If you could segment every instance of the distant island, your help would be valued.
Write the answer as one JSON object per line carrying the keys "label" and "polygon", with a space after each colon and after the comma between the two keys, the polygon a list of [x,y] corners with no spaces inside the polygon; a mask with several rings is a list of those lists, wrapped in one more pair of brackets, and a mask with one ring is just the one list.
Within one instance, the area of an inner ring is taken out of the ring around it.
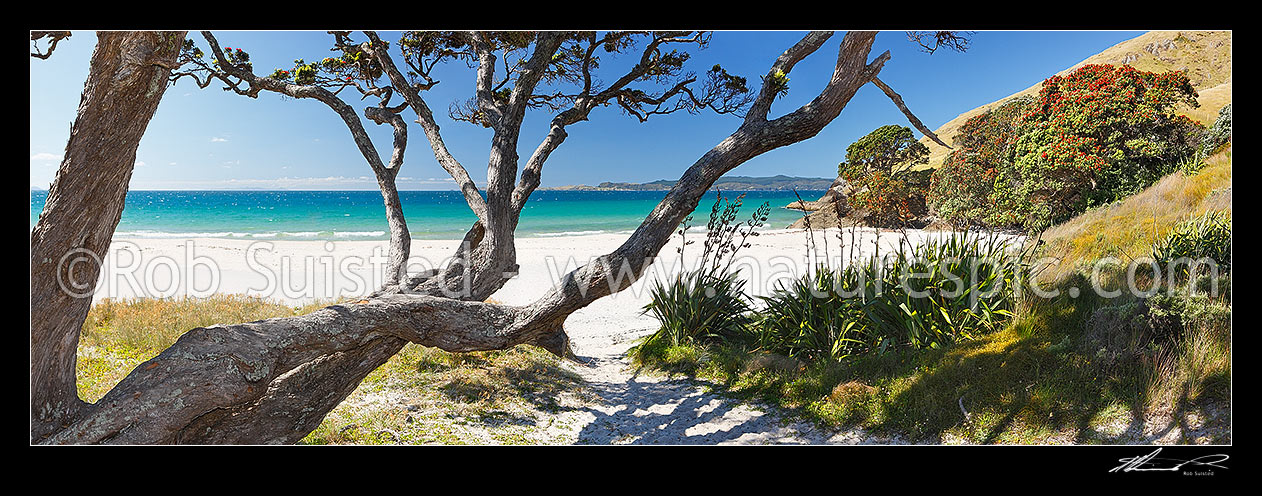
{"label": "distant island", "polygon": [[[754,177],[738,176],[724,177],[715,182],[711,189],[723,191],[786,191],[795,189],[800,190],[827,190],[834,180],[829,178],[794,177],[782,175],[767,177]],[[603,182],[595,186],[583,185],[571,185],[558,187],[542,188],[548,190],[588,191],[663,191],[668,190],[675,184],[675,180],[668,180],[664,179],[645,183]]]}

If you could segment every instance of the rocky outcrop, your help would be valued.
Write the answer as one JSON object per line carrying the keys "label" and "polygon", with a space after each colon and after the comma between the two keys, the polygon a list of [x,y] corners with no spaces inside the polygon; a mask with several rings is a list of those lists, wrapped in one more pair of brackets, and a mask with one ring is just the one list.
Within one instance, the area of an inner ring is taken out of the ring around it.
{"label": "rocky outcrop", "polygon": [[793,229],[805,229],[809,223],[809,227],[813,229],[845,227],[850,227],[861,224],[857,219],[862,219],[863,214],[855,215],[854,211],[847,206],[844,197],[834,202],[822,204],[823,208],[813,211],[803,211],[804,215],[787,227]]}
{"label": "rocky outcrop", "polygon": [[850,192],[847,181],[839,176],[833,182],[825,193],[818,199],[814,201],[795,201],[785,206],[785,208],[810,212],[822,210],[836,203],[840,203],[844,205],[847,196]]}
{"label": "rocky outcrop", "polygon": [[839,227],[843,225],[849,226],[855,223],[845,216],[850,213],[851,209],[847,200],[848,196],[851,192],[851,188],[845,178],[837,177],[822,197],[814,201],[796,201],[789,204],[784,208],[803,211],[805,215],[788,227],[794,229],[806,228],[808,221],[811,228],[818,228]]}

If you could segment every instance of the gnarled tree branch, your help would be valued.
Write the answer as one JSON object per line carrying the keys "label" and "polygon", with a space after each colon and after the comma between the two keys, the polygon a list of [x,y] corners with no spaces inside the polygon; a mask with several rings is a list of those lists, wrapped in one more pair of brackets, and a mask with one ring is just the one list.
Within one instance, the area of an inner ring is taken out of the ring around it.
{"label": "gnarled tree branch", "polygon": [[[54,51],[57,45],[61,40],[72,36],[71,31],[30,31],[33,51],[29,54],[33,57],[41,59],[48,59]],[[37,41],[44,38],[49,38],[50,42],[46,52],[40,52]]]}
{"label": "gnarled tree branch", "polygon": [[871,82],[882,90],[895,104],[904,114],[917,130],[937,143],[950,149],[951,147],[943,142],[935,133],[927,128],[912,112],[905,104],[900,95],[878,78],[874,77]]}
{"label": "gnarled tree branch", "polygon": [[[379,124],[389,123],[394,129],[394,138],[389,165],[385,164],[354,109],[333,92],[318,84],[301,84],[289,83],[268,77],[259,77],[244,65],[235,63],[227,58],[214,35],[207,30],[201,33],[206,40],[219,69],[214,69],[194,58],[189,60],[207,72],[207,82],[212,77],[224,82],[232,91],[255,99],[260,91],[270,91],[298,99],[309,98],[322,102],[335,112],[342,120],[377,179],[382,195],[391,234],[386,272],[385,285],[396,284],[406,277],[406,262],[410,254],[410,235],[403,213],[395,181],[403,162],[407,139],[406,125],[401,117],[387,107],[390,92],[383,92],[381,106],[365,108],[365,116]],[[248,89],[241,89],[239,83],[247,83]],[[339,43],[344,43],[344,35],[339,35]]]}
{"label": "gnarled tree branch", "polygon": [[[485,222],[486,216],[486,206],[482,195],[464,167],[448,150],[442,137],[439,126],[435,120],[432,112],[420,94],[421,88],[408,82],[385,50],[371,48],[370,53],[382,67],[385,74],[397,92],[403,95],[404,99],[417,115],[417,122],[425,133],[438,162],[456,182],[469,206],[480,221]],[[384,46],[376,32],[366,31],[372,46]],[[437,84],[433,80],[429,80],[433,84]]]}

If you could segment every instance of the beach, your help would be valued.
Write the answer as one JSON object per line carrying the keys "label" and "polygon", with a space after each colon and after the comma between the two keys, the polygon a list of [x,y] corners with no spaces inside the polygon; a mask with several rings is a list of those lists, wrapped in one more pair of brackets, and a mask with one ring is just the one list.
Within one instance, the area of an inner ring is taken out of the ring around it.
{"label": "beach", "polygon": [[[762,444],[896,444],[906,442],[897,437],[875,436],[858,429],[830,433],[810,424],[786,419],[775,409],[727,398],[689,380],[667,378],[633,369],[624,354],[635,341],[656,331],[657,322],[641,312],[653,280],[671,276],[683,267],[692,267],[701,255],[705,232],[690,231],[682,263],[677,250],[684,242],[676,234],[644,277],[625,290],[600,299],[571,315],[564,324],[578,359],[565,365],[582,377],[589,400],[555,412],[535,411],[536,423],[549,425],[531,437],[537,443]],[[151,274],[158,289],[178,288],[172,296],[195,296],[211,282],[211,265],[221,274],[214,292],[254,294],[294,304],[362,296],[371,289],[356,290],[356,276],[368,281],[372,276],[371,264],[357,265],[386,250],[385,241],[255,241],[240,239],[114,239],[97,299],[147,296],[131,287],[127,273],[144,283],[145,273]],[[625,233],[517,238],[519,273],[490,298],[510,306],[531,304],[568,271],[618,247],[626,238]],[[746,290],[753,295],[768,295],[779,281],[795,278],[806,265],[807,233],[801,230],[770,229],[748,239],[733,265],[750,283]],[[895,250],[904,242],[918,243],[950,233],[912,230],[905,232],[864,228],[856,231],[832,229],[813,232],[817,252],[823,256],[825,241],[835,264],[839,257],[866,256]],[[412,243],[414,267],[441,261],[455,251],[459,240],[417,240]],[[409,398],[369,395],[360,398],[354,408],[405,409]],[[462,427],[471,441],[494,443],[487,427],[472,422]],[[171,286],[167,268],[184,275]],[[269,272],[279,288],[265,293]],[[853,238],[861,250],[852,254],[848,246]]]}
{"label": "beach", "polygon": [[[347,298],[361,298],[380,285],[388,246],[387,241],[277,240],[273,241],[215,238],[121,238],[114,239],[108,252],[102,256],[103,270],[93,299],[151,297],[204,297],[214,293],[254,295],[296,305]],[[617,248],[629,235],[606,233],[598,234],[517,238],[519,272],[491,297],[497,302],[514,305],[530,304],[569,271]],[[777,284],[800,275],[808,265],[807,231],[769,228],[746,240],[749,246],[740,249],[731,267],[750,283],[746,291],[753,296],[768,295]],[[950,236],[944,231],[898,230],[855,229],[814,231],[814,263],[823,263],[826,248],[830,263],[894,252],[902,243],[918,244],[927,239]],[[630,319],[646,301],[648,283],[695,266],[703,249],[705,231],[689,230],[682,260],[678,251],[683,242],[677,233],[662,249],[644,277],[625,290],[603,298],[623,310],[616,313]],[[409,273],[444,266],[461,241],[453,240],[412,240]]]}

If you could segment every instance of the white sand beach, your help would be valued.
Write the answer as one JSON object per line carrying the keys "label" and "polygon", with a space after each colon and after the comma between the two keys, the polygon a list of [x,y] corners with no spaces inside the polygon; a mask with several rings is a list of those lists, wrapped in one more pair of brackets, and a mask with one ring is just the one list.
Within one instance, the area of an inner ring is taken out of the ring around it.
{"label": "white sand beach", "polygon": [[[379,285],[387,248],[387,241],[352,241],[262,240],[211,238],[116,238],[103,260],[105,267],[93,299],[112,298],[204,296],[215,293],[256,295],[292,304],[363,296]],[[495,301],[517,305],[530,303],[567,272],[617,248],[627,238],[627,234],[594,234],[584,235],[524,237],[516,240],[520,272],[492,297]],[[767,295],[778,281],[794,278],[807,266],[807,232],[800,230],[781,229],[760,231],[758,236],[748,238],[749,247],[741,249],[733,265],[749,283],[748,292],[754,295]],[[841,258],[866,257],[895,250],[903,243],[919,244],[927,239],[949,236],[948,232],[912,230],[903,231],[864,229],[814,231],[815,260],[822,263],[825,253],[835,265]],[[678,272],[681,267],[694,267],[703,249],[704,232],[688,232],[684,261],[679,258],[680,237],[676,235],[660,252],[648,274],[626,290],[602,299],[618,302],[617,307],[641,307],[649,281]],[[412,273],[446,264],[460,242],[456,240],[413,240],[409,268]]]}
{"label": "white sand beach", "polygon": [[[596,403],[554,414],[548,442],[597,444],[620,443],[683,444],[750,443],[754,444],[809,443],[901,443],[901,439],[877,438],[860,431],[826,433],[803,423],[785,421],[772,409],[746,404],[711,393],[691,381],[648,376],[631,369],[624,354],[634,341],[656,330],[656,320],[640,312],[648,298],[649,282],[680,270],[678,235],[662,251],[651,272],[625,291],[606,297],[571,315],[565,325],[580,362],[567,365],[581,375],[597,398]],[[371,267],[355,267],[354,263],[385,252],[386,241],[278,241],[265,243],[236,239],[115,239],[105,279],[95,297],[130,298],[173,287],[177,296],[205,291],[210,282],[216,282],[215,292],[262,295],[295,304],[344,296],[360,296],[371,289],[358,288],[354,276],[370,279]],[[518,305],[530,304],[569,270],[615,248],[627,238],[624,234],[519,238],[517,242],[520,273],[491,298],[502,303]],[[734,264],[750,282],[748,292],[759,296],[771,293],[777,281],[794,278],[805,265],[807,233],[799,230],[767,230],[750,239]],[[816,251],[823,256],[825,241],[832,257],[837,258],[844,240],[846,257],[852,256],[849,245],[859,245],[861,257],[880,252],[896,250],[901,242],[918,243],[950,233],[917,231],[900,232],[863,229],[856,232],[831,230],[815,232]],[[418,267],[449,257],[459,241],[413,241],[412,252]],[[684,266],[694,263],[701,252],[704,233],[689,234]],[[157,287],[137,291],[126,277],[129,273],[142,283],[148,273]],[[268,276],[269,272],[279,287],[267,292]],[[212,264],[221,274],[217,281],[209,274]],[[183,277],[171,285],[171,268]]]}

